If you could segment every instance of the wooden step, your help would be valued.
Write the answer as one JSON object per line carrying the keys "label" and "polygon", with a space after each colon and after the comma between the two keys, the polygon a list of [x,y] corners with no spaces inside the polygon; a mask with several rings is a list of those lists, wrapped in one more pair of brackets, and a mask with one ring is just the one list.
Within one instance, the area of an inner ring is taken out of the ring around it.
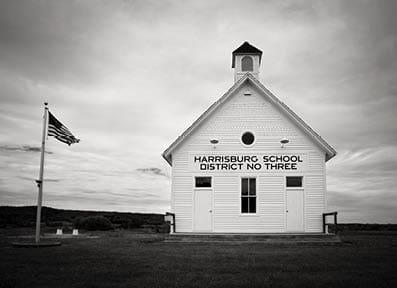
{"label": "wooden step", "polygon": [[164,242],[173,243],[181,242],[182,243],[240,243],[244,242],[255,243],[280,244],[317,244],[342,243],[338,235],[330,234],[213,234],[181,233],[171,234],[164,239]]}

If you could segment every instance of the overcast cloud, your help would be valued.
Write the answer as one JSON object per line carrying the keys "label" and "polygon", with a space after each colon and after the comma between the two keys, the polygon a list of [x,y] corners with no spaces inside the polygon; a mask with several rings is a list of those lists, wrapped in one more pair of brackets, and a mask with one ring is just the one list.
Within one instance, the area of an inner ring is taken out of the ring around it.
{"label": "overcast cloud", "polygon": [[231,67],[231,52],[246,40],[262,50],[261,82],[309,124],[339,152],[328,164],[328,210],[338,210],[342,222],[397,222],[397,112],[397,30],[397,1],[125,1],[4,1],[0,3],[0,205],[36,205],[37,190],[34,181],[38,176],[43,102],[48,101],[51,110],[82,142],[69,147],[51,138],[47,143],[45,182],[44,205],[59,208],[128,211],[135,212],[164,212],[169,210],[170,190],[170,168],[161,156],[162,151],[233,84],[233,73]]}

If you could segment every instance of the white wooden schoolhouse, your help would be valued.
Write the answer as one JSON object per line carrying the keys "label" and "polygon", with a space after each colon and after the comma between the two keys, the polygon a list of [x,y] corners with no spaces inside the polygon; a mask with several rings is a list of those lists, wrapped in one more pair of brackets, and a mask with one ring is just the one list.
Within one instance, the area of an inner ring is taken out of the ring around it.
{"label": "white wooden schoolhouse", "polygon": [[175,232],[192,233],[288,233],[323,232],[322,214],[326,211],[326,162],[336,155],[336,151],[297,115],[259,82],[259,74],[262,51],[245,42],[232,53],[232,65],[235,83],[220,99],[213,104],[184,132],[164,151],[163,156],[172,167],[171,211],[175,216]]}

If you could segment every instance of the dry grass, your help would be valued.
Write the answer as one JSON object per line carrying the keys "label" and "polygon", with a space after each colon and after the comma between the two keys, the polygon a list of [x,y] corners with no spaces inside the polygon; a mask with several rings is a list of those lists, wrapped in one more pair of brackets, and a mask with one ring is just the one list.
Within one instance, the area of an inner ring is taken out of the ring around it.
{"label": "dry grass", "polygon": [[162,243],[160,234],[138,235],[128,231],[100,232],[99,238],[63,239],[63,246],[47,248],[14,248],[10,244],[18,234],[33,234],[33,230],[9,229],[0,229],[0,287],[225,287],[229,288],[234,287],[397,287],[396,269],[397,265],[396,236],[393,232],[373,234],[363,233],[344,235],[343,239],[352,245],[315,247],[303,246],[271,246],[260,244],[206,244]]}

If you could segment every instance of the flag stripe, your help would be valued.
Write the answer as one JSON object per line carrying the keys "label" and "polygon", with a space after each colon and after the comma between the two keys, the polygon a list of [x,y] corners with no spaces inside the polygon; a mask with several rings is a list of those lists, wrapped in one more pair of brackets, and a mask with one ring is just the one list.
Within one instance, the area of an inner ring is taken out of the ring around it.
{"label": "flag stripe", "polygon": [[75,137],[69,130],[66,126],[65,126],[58,120],[48,111],[49,116],[48,127],[48,131],[47,135],[49,136],[53,136],[58,140],[69,145],[73,144],[74,143],[79,143],[80,140],[76,138]]}
{"label": "flag stripe", "polygon": [[[69,131],[69,133],[61,131],[62,130],[57,129],[52,126],[49,125],[48,132],[49,136],[60,135],[72,135]],[[50,135],[53,134],[55,135]]]}
{"label": "flag stripe", "polygon": [[66,133],[62,131],[52,128],[54,127],[49,127],[48,134],[48,136],[64,135],[70,135],[74,136],[70,133]]}

